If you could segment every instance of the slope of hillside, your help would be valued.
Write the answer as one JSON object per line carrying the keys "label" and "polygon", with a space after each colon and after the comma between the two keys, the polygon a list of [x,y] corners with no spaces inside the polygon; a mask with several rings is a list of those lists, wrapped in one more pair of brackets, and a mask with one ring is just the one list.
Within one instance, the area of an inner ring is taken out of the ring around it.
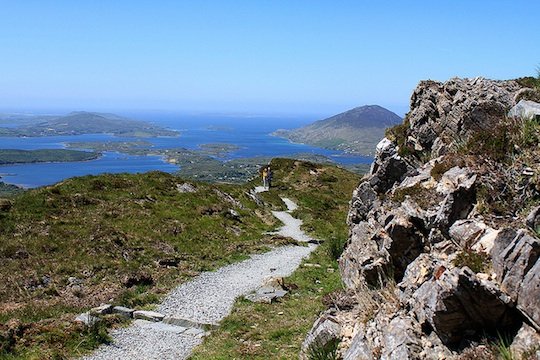
{"label": "slope of hillside", "polygon": [[[56,185],[28,191],[16,197],[0,210],[0,275],[3,280],[0,289],[0,358],[61,358],[86,351],[108,339],[105,328],[121,321],[118,316],[110,316],[94,327],[86,327],[73,322],[74,316],[103,302],[140,308],[149,307],[174,286],[208,270],[245,258],[246,254],[265,251],[271,246],[291,243],[291,239],[265,234],[279,225],[269,210],[283,208],[283,204],[274,192],[266,194],[260,199],[250,191],[253,185],[213,185],[196,182],[187,183],[178,177],[158,172],[139,175],[101,175],[70,179]],[[309,175],[310,170],[320,172],[326,169],[328,176],[312,183],[320,190],[333,192],[332,201],[313,199],[309,213],[333,209],[336,197],[345,182],[351,189],[358,180],[357,175],[334,167],[283,160],[275,163],[276,182],[284,174],[288,174],[287,185],[296,189],[296,196],[304,195],[303,186],[298,187],[294,184]],[[350,195],[344,193],[339,197],[344,199]],[[340,203],[343,212],[345,201]]]}
{"label": "slope of hillside", "polygon": [[284,137],[294,142],[306,143],[326,148],[341,150],[351,153],[355,153],[365,155],[373,155],[376,144],[384,134],[385,129],[400,123],[402,119],[394,113],[384,108],[377,105],[365,105],[367,106],[358,107],[326,119],[317,121],[305,127],[289,131],[285,130],[279,130],[273,133],[276,136]]}

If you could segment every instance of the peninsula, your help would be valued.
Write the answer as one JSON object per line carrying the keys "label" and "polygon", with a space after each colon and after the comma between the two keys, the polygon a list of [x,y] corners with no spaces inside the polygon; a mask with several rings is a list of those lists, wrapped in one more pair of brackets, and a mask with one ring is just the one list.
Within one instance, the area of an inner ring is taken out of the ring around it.
{"label": "peninsula", "polygon": [[19,127],[0,127],[0,136],[29,137],[68,135],[97,134],[112,134],[116,136],[131,137],[138,137],[177,136],[180,134],[176,131],[170,130],[142,121],[134,120],[122,117],[114,114],[80,111],[61,116],[36,116],[30,123],[27,118]]}

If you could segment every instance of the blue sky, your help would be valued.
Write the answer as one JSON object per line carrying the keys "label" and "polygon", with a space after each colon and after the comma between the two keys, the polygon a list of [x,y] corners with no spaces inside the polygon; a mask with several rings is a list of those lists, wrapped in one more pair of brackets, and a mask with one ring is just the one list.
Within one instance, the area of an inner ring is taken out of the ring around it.
{"label": "blue sky", "polygon": [[329,115],[363,104],[379,104],[402,114],[406,110],[411,92],[420,79],[445,80],[453,76],[468,77],[482,76],[503,79],[535,74],[535,69],[540,63],[540,1],[464,0],[410,1],[319,1],[315,0],[183,1],[84,1],[0,0],[0,110],[64,109],[69,110],[160,110],[214,112],[297,113]]}

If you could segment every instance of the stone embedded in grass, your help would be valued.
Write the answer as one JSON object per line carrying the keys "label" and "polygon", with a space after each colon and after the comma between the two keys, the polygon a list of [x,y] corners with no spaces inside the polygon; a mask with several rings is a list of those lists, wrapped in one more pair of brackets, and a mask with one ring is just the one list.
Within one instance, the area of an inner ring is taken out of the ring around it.
{"label": "stone embedded in grass", "polygon": [[139,310],[133,312],[133,316],[135,319],[139,319],[157,322],[161,321],[164,319],[165,315],[162,314],[157,312],[151,311]]}
{"label": "stone embedded in grass", "polygon": [[85,313],[80,314],[75,318],[75,322],[81,323],[88,326],[92,325],[102,320],[99,317],[94,315],[89,312],[85,312]]}
{"label": "stone embedded in grass", "polygon": [[112,305],[108,304],[103,304],[103,305],[96,307],[92,308],[89,312],[90,314],[95,315],[102,315],[109,314],[111,313],[113,309]]}
{"label": "stone embedded in grass", "polygon": [[133,317],[133,313],[136,311],[133,309],[121,306],[114,306],[112,310],[112,313],[121,315],[122,316],[129,318]]}
{"label": "stone embedded in grass", "polygon": [[254,292],[245,296],[245,299],[257,303],[265,303],[269,304],[276,300],[285,296],[289,292],[283,288],[283,278],[270,278],[260,287]]}
{"label": "stone embedded in grass", "polygon": [[182,183],[184,184],[177,184],[177,191],[181,193],[193,193],[197,191],[197,189],[192,184],[186,183]]}

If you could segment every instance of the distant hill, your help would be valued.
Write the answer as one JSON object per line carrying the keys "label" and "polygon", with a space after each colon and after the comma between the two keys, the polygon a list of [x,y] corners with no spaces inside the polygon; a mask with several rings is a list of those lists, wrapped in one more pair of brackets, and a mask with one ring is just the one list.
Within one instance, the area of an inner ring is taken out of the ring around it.
{"label": "distant hill", "polygon": [[346,152],[364,155],[373,155],[376,144],[384,135],[385,129],[393,126],[402,122],[402,118],[390,111],[378,105],[367,105],[352,109],[326,119],[317,121],[307,126],[298,129],[290,130],[277,130],[273,135],[286,138],[294,142],[305,143],[326,148],[346,151]]}
{"label": "distant hill", "polygon": [[126,118],[113,114],[89,112],[80,111],[78,112],[72,112],[63,116],[50,116],[36,117],[31,124],[27,124],[14,128],[0,128],[0,136],[27,136],[31,137],[61,135],[75,135],[95,133],[109,133],[120,136],[150,137],[157,136],[177,136],[178,132],[165,129],[161,127],[145,122]]}
{"label": "distant hill", "polygon": [[24,163],[53,162],[61,162],[84,161],[92,160],[97,158],[101,155],[96,152],[81,151],[62,149],[48,149],[30,150],[8,149],[0,149],[0,165]]}

